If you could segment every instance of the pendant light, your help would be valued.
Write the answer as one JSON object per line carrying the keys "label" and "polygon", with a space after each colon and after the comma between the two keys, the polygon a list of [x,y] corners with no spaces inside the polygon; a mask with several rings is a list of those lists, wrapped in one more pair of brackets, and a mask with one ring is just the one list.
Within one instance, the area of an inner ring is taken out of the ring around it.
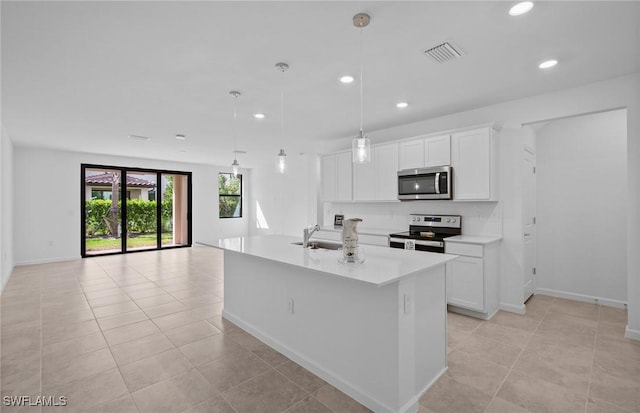
{"label": "pendant light", "polygon": [[233,176],[236,177],[238,176],[240,166],[237,160],[237,150],[236,145],[237,141],[236,134],[237,107],[237,98],[242,94],[238,91],[231,91],[228,93],[235,98],[234,103],[233,126],[234,151],[234,159],[231,166]]}
{"label": "pendant light", "polygon": [[362,29],[368,25],[370,21],[370,15],[363,13],[358,13],[353,18],[353,22],[354,26],[360,29],[360,128],[359,135],[352,140],[352,162],[355,164],[363,164],[371,162],[370,147],[370,140],[365,136],[363,128],[363,45],[363,34]]}
{"label": "pendant light", "polygon": [[[287,161],[285,149],[281,147],[276,160],[276,172],[282,174],[286,173],[287,165]],[[281,136],[280,135],[281,145],[285,144],[284,143],[284,89],[283,85],[284,81],[281,81],[280,108],[280,112],[281,118],[280,122]],[[285,63],[276,63],[275,67],[279,71],[283,73],[282,80],[284,77],[284,72],[289,69],[289,65]]]}

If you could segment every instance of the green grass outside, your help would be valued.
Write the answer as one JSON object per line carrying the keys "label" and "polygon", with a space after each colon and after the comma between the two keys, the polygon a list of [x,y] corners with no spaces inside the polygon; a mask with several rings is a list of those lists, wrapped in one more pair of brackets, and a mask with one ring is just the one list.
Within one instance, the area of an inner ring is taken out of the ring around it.
{"label": "green grass outside", "polygon": [[[91,238],[86,237],[86,251],[98,251],[105,250],[120,249],[121,245],[121,238],[103,238],[101,237]],[[157,241],[157,235],[153,233],[151,234],[146,234],[136,235],[127,239],[127,247],[130,249],[136,248],[151,247],[155,248]],[[169,233],[162,233],[162,244],[172,243],[172,233],[168,232]]]}

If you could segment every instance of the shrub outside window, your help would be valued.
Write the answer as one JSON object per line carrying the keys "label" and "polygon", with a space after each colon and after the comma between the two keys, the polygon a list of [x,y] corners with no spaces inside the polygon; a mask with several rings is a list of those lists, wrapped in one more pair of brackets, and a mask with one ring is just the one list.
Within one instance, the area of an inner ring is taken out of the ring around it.
{"label": "shrub outside window", "polygon": [[219,178],[218,182],[219,186],[219,218],[238,218],[242,217],[242,174],[235,177],[229,173],[219,173]]}

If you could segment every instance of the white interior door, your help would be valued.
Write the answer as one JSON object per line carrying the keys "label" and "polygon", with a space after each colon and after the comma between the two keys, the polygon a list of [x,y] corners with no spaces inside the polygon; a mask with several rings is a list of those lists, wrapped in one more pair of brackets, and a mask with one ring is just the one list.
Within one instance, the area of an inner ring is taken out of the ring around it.
{"label": "white interior door", "polygon": [[522,215],[523,223],[523,256],[524,284],[524,302],[534,293],[534,285],[536,246],[536,176],[535,174],[536,160],[535,150],[525,144],[524,150],[523,165],[523,185],[522,189],[523,193]]}

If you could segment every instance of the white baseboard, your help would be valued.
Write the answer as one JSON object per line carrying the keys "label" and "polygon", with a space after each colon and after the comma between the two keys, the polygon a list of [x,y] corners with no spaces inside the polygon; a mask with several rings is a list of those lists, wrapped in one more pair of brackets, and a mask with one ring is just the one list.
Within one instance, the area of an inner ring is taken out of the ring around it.
{"label": "white baseboard", "polygon": [[500,310],[501,310],[522,315],[526,313],[526,306],[523,304],[519,305],[515,305],[511,304],[501,303],[500,306]]}
{"label": "white baseboard", "polygon": [[16,266],[37,265],[40,264],[54,263],[58,262],[71,261],[81,259],[81,257],[79,256],[74,256],[72,257],[65,257],[49,258],[33,260],[23,261],[16,263]]}
{"label": "white baseboard", "polygon": [[[0,294],[2,294],[13,272],[13,268],[15,267],[12,267],[8,272],[8,274],[0,274],[0,280],[2,280],[2,282],[0,286]],[[5,277],[6,275],[6,279]]]}
{"label": "white baseboard", "polygon": [[640,330],[638,330],[630,329],[628,325],[627,325],[625,329],[625,337],[633,340],[637,340],[640,341]]}
{"label": "white baseboard", "polygon": [[471,317],[478,318],[484,320],[489,320],[497,313],[498,309],[496,309],[492,314],[475,311],[453,305],[447,305],[447,311],[460,314]]}
{"label": "white baseboard", "polygon": [[[334,373],[325,369],[313,361],[301,355],[279,341],[257,329],[252,325],[243,321],[227,311],[223,309],[222,314],[223,317],[275,349],[287,357],[319,377],[351,397],[355,400],[376,412],[387,413],[392,413],[396,411],[381,403],[372,396],[362,391],[352,384]],[[416,396],[403,406],[397,413],[412,413],[416,411],[417,403],[419,396]],[[420,394],[420,396],[446,371],[446,367],[438,377],[431,382]]]}
{"label": "white baseboard", "polygon": [[596,304],[600,304],[606,306],[620,308],[627,308],[627,303],[623,301],[605,298],[561,291],[549,289],[541,288],[535,288],[535,294],[540,294],[545,295],[572,300]]}

